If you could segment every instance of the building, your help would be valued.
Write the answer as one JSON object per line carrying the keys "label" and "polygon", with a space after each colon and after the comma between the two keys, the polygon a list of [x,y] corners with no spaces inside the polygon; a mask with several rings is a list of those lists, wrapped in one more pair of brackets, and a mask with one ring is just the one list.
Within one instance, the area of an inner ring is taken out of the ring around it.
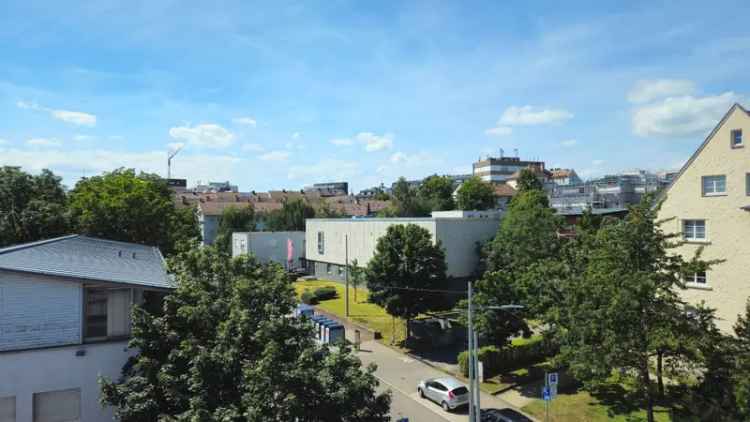
{"label": "building", "polygon": [[[215,242],[218,231],[221,216],[225,209],[232,207],[237,208],[252,208],[255,206],[251,203],[246,201],[222,202],[207,201],[205,202],[199,202],[197,213],[202,242],[205,245],[211,245]],[[276,204],[277,208],[281,209],[281,204]]]}
{"label": "building", "polygon": [[556,185],[561,186],[574,185],[582,183],[582,181],[575,171],[574,169],[561,169],[557,168],[551,170],[551,175],[549,179]]}
{"label": "building", "polygon": [[164,294],[173,287],[158,248],[73,235],[0,249],[0,420],[20,422],[55,421],[105,422],[114,420],[112,409],[101,407],[98,377],[118,378],[125,363],[135,352],[127,347],[131,326],[130,316],[132,304],[159,305]]}
{"label": "building", "polygon": [[326,197],[335,196],[347,196],[349,192],[348,182],[332,182],[328,183],[316,183],[311,186],[304,187],[304,192],[316,192],[320,194],[320,196]]}
{"label": "building", "polygon": [[687,289],[680,293],[689,304],[704,301],[706,305],[717,310],[718,326],[725,331],[730,331],[739,314],[744,313],[746,301],[750,295],[750,272],[747,267],[750,260],[750,157],[750,113],[738,104],[734,104],[686,163],[663,193],[663,203],[659,213],[659,219],[672,219],[665,222],[662,227],[666,232],[679,233],[686,243],[677,250],[686,259],[692,258],[698,249],[703,248],[702,260],[725,260],[707,271],[690,275],[686,281]]}
{"label": "building", "polygon": [[191,190],[201,193],[231,192],[238,192],[238,186],[232,184],[228,181],[224,182],[210,182],[206,185],[200,184],[200,183]]}
{"label": "building", "polygon": [[500,220],[500,212],[460,211],[434,212],[432,217],[420,218],[379,218],[357,219],[306,219],[306,230],[305,255],[309,271],[321,278],[340,280],[345,278],[347,261],[357,260],[360,265],[366,265],[373,256],[378,239],[383,236],[391,225],[400,224],[415,224],[428,230],[432,235],[434,240],[440,241],[446,253],[447,274],[452,277],[465,278],[475,274],[478,262],[478,245],[493,238],[497,232]]}
{"label": "building", "polygon": [[493,183],[504,183],[515,173],[525,168],[535,168],[544,171],[545,162],[537,161],[523,161],[518,157],[504,157],[501,152],[501,157],[487,157],[472,164],[473,170],[472,174],[481,178],[483,181]]}
{"label": "building", "polygon": [[305,232],[299,231],[284,231],[282,232],[236,232],[232,234],[232,256],[235,257],[244,254],[252,254],[262,263],[274,262],[279,264],[286,269],[300,268],[305,266]]}

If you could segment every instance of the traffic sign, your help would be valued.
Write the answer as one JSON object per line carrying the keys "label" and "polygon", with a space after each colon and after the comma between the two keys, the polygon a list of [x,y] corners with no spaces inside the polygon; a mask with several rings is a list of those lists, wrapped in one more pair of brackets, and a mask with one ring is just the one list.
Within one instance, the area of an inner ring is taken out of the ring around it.
{"label": "traffic sign", "polygon": [[548,376],[548,384],[551,385],[557,385],[558,383],[558,373],[549,373]]}
{"label": "traffic sign", "polygon": [[551,399],[551,392],[549,386],[545,386],[543,389],[542,394],[542,399],[545,401],[550,401]]}

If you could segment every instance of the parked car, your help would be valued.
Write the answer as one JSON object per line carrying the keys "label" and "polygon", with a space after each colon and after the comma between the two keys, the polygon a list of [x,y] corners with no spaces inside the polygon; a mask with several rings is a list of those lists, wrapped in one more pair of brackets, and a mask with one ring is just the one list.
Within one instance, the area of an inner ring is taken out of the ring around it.
{"label": "parked car", "polygon": [[467,387],[455,378],[449,377],[439,378],[427,379],[420,382],[417,389],[420,397],[428,399],[440,405],[446,412],[468,404],[469,398],[469,392]]}
{"label": "parked car", "polygon": [[501,409],[481,409],[481,422],[534,422],[529,418],[516,410],[509,408],[505,408]]}

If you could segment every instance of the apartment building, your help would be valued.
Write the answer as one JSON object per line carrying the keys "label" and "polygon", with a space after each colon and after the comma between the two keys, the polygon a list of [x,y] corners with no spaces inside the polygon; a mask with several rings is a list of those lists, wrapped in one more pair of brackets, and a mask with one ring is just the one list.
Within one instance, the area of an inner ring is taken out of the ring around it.
{"label": "apartment building", "polygon": [[493,183],[504,183],[510,179],[514,174],[525,168],[529,168],[536,169],[540,171],[544,171],[545,162],[537,161],[530,161],[520,160],[519,156],[513,157],[506,157],[502,155],[499,157],[487,157],[474,162],[472,166],[473,169],[472,174],[481,178],[483,181]]}
{"label": "apartment building", "polygon": [[729,332],[736,321],[737,315],[744,312],[746,302],[750,294],[750,242],[750,144],[750,113],[738,104],[734,104],[675,177],[672,182],[664,191],[660,219],[672,219],[663,224],[665,231],[679,233],[686,243],[677,251],[689,260],[699,248],[703,248],[702,258],[707,260],[720,259],[726,260],[707,271],[690,275],[686,281],[687,289],[682,292],[684,299],[690,303],[705,302],[709,307],[716,308],[720,329]]}
{"label": "apartment building", "polygon": [[132,305],[159,306],[164,295],[173,287],[158,249],[142,245],[72,235],[0,249],[0,420],[18,422],[50,422],[69,421],[102,422],[113,420],[113,411],[100,405],[99,376],[118,379],[125,363],[136,352],[127,346],[131,330]]}

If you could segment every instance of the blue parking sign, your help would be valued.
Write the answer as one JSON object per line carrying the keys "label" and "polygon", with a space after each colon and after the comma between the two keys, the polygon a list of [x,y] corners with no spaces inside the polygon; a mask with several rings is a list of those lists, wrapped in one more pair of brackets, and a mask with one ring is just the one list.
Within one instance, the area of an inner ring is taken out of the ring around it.
{"label": "blue parking sign", "polygon": [[542,394],[542,399],[546,401],[550,401],[551,399],[551,392],[549,387],[547,386],[546,385],[543,389]]}

